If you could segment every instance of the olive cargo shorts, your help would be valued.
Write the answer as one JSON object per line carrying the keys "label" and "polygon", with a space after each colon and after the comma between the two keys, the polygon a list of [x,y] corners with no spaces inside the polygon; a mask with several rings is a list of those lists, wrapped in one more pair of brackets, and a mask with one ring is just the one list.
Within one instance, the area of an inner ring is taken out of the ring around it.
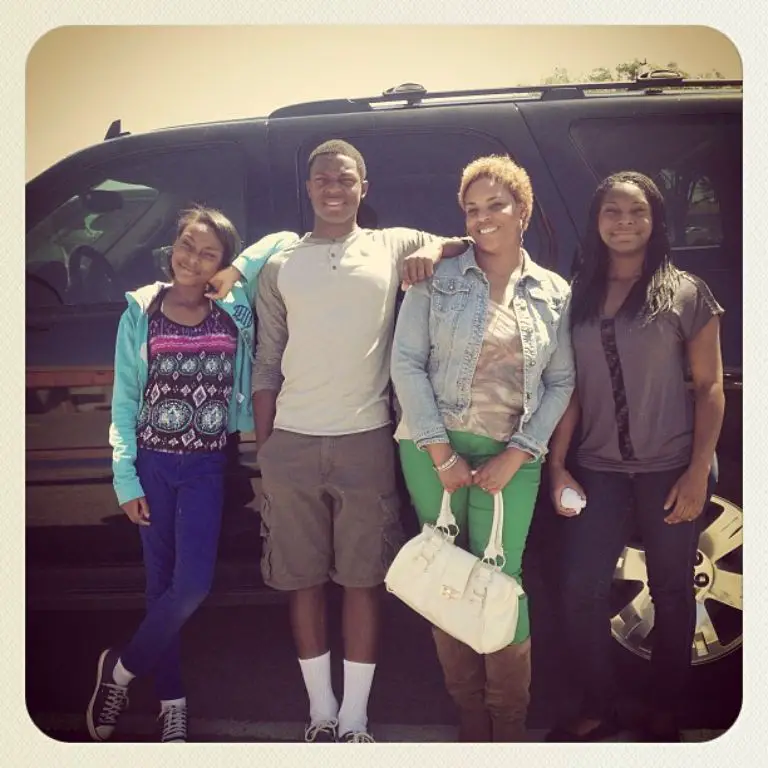
{"label": "olive cargo shorts", "polygon": [[342,436],[312,436],[276,429],[259,452],[263,494],[261,514],[263,543],[261,569],[265,584],[279,590],[308,589],[331,580],[345,587],[370,588],[383,583],[385,574],[403,540],[400,512],[400,502],[395,483],[395,450],[391,428],[387,426],[369,431]]}

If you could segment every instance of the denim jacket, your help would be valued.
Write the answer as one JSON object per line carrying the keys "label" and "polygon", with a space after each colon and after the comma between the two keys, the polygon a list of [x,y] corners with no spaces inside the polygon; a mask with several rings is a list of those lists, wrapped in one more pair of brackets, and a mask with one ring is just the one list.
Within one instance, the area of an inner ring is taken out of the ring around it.
{"label": "denim jacket", "polygon": [[[438,262],[432,279],[413,286],[407,291],[398,317],[393,344],[391,375],[407,429],[419,450],[428,444],[449,442],[442,416],[447,413],[460,418],[470,405],[472,383],[484,336],[490,288],[486,276],[475,260],[474,248],[470,247],[463,255]],[[570,287],[560,276],[535,264],[525,252],[522,273],[511,304],[520,330],[524,361],[524,408],[516,431],[508,441],[508,446],[523,449],[537,459],[545,455],[550,437],[566,408],[574,388],[575,372],[569,329]]]}

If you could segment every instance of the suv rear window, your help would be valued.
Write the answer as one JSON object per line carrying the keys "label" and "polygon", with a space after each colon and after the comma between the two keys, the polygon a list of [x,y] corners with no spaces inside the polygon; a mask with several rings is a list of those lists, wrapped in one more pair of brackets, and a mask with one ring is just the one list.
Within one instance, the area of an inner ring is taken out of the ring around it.
{"label": "suv rear window", "polygon": [[635,170],[652,177],[665,197],[673,261],[677,266],[703,278],[726,311],[722,325],[723,357],[726,368],[739,369],[742,361],[741,338],[743,289],[742,284],[742,147],[741,118],[739,114],[711,113],[707,114],[578,120],[571,127],[571,135],[599,180],[619,170]]}
{"label": "suv rear window", "polygon": [[599,179],[621,170],[637,170],[651,177],[665,196],[668,212],[668,228],[673,248],[720,245],[727,241],[729,225],[733,228],[741,210],[741,121],[738,115],[718,115],[607,119],[578,120],[571,128],[572,137]]}

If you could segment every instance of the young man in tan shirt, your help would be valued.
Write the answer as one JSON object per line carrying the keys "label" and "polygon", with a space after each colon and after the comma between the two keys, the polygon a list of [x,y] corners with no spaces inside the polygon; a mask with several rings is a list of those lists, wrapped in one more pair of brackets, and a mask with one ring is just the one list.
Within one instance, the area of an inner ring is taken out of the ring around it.
{"label": "young man in tan shirt", "polygon": [[[310,706],[310,721],[305,730],[305,741],[373,742],[367,728],[367,703],[375,667],[381,583],[402,539],[389,410],[389,363],[399,282],[415,282],[431,275],[433,263],[443,256],[456,256],[468,247],[464,240],[447,240],[409,228],[363,229],[357,225],[358,208],[368,189],[364,159],[349,143],[334,140],[320,145],[310,154],[306,187],[314,212],[313,231],[271,258],[260,272],[257,295],[258,341],[253,377],[253,400],[264,499],[262,507],[263,535],[262,572],[267,585],[290,592],[291,623]],[[332,689],[329,645],[327,636],[325,583],[330,579],[343,587],[344,693],[340,709]]]}

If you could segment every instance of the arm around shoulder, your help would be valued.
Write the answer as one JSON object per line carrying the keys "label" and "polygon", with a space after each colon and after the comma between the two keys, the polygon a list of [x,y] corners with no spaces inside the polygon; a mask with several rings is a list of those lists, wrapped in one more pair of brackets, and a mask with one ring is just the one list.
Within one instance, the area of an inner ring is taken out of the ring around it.
{"label": "arm around shoulder", "polygon": [[232,266],[237,269],[246,281],[250,282],[260,271],[268,259],[274,254],[284,249],[298,240],[298,235],[293,232],[283,231],[267,235],[248,247],[232,262]]}

